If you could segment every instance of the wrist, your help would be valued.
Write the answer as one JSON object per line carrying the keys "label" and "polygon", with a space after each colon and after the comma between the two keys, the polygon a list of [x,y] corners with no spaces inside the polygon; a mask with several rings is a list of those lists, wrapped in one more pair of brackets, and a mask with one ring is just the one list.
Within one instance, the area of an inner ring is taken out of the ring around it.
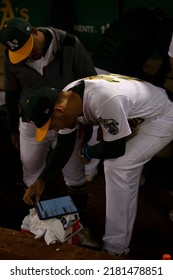
{"label": "wrist", "polygon": [[88,145],[83,147],[82,147],[80,152],[81,156],[82,157],[88,159],[86,160],[90,160],[93,158],[89,155],[88,150],[89,146]]}

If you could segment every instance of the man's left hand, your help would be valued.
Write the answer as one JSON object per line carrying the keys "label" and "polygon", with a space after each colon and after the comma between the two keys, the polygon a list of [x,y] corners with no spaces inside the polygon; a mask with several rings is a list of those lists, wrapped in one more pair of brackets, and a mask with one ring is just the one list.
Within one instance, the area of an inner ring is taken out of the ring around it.
{"label": "man's left hand", "polygon": [[45,184],[44,182],[40,180],[37,180],[27,189],[23,198],[24,202],[29,205],[34,205],[34,202],[39,201],[42,194],[44,190]]}

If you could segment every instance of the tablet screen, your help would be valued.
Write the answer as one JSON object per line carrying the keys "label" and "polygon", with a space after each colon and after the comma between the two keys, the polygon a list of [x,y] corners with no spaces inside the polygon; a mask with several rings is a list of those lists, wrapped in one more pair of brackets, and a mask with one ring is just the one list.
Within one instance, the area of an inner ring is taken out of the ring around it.
{"label": "tablet screen", "polygon": [[77,213],[78,211],[71,197],[69,196],[65,196],[61,197],[55,198],[52,199],[39,201],[35,203],[35,207],[38,213],[39,218],[43,220],[43,219],[47,219],[60,216],[66,215],[74,213]]}

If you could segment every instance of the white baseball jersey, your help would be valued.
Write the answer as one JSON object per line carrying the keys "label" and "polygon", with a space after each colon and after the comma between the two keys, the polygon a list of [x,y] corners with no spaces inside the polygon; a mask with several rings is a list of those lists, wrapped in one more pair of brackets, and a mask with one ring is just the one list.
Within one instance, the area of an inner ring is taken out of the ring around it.
{"label": "white baseball jersey", "polygon": [[[85,85],[83,101],[83,112],[84,116],[79,118],[79,121],[86,123],[94,123],[92,124],[100,123],[103,130],[103,139],[106,141],[113,141],[120,138],[128,136],[132,133],[128,120],[140,118],[141,122],[153,119],[164,112],[170,102],[165,91],[149,83],[134,78],[112,74],[110,75],[102,75],[85,78]],[[75,81],[63,89],[67,90],[75,85]]]}

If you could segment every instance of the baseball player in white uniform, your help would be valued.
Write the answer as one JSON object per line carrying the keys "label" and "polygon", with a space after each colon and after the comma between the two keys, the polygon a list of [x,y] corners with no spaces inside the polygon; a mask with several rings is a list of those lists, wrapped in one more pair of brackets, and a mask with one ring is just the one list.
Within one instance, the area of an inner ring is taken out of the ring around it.
{"label": "baseball player in white uniform", "polygon": [[[105,232],[103,238],[103,249],[112,254],[122,255],[128,252],[137,210],[138,190],[140,177],[144,164],[148,161],[171,141],[173,137],[173,104],[169,99],[164,89],[155,86],[147,82],[125,76],[111,74],[109,75],[103,75],[93,76],[73,82],[66,86],[63,91],[59,92],[57,90],[49,88],[40,88],[34,96],[29,98],[26,104],[26,118],[37,126],[37,133],[43,138],[49,129],[56,129],[61,136],[65,132],[66,138],[69,132],[69,143],[70,141],[70,136],[75,129],[78,122],[86,124],[99,124],[102,130],[103,140],[98,144],[91,146],[87,145],[80,148],[79,156],[84,163],[88,163],[93,158],[104,159],[104,166],[106,189],[106,211]],[[26,191],[24,198],[25,203],[31,204],[35,196],[39,199],[44,187],[39,189],[37,183]],[[42,103],[45,103],[44,112],[40,112],[38,117],[38,109]],[[43,118],[44,113],[44,122],[40,123]],[[45,102],[45,96],[49,99]],[[62,142],[62,148],[65,149]],[[45,118],[45,111],[47,115]]]}

